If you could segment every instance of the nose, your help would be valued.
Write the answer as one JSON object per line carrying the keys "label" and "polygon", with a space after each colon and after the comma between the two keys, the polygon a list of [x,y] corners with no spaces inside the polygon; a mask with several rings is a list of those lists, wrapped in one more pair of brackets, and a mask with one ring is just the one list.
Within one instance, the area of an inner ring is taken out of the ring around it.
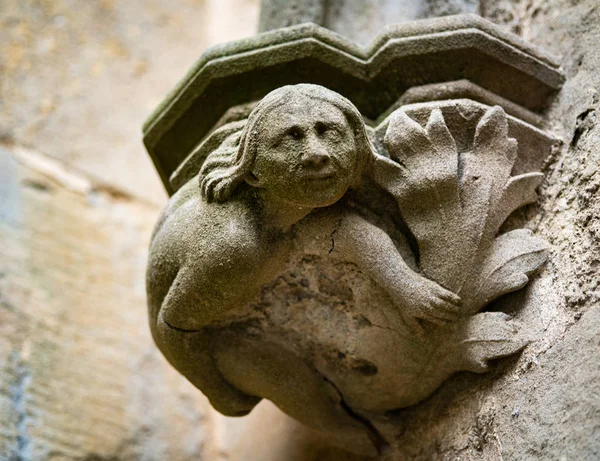
{"label": "nose", "polygon": [[306,168],[313,169],[318,169],[322,168],[326,166],[330,163],[330,159],[328,155],[321,153],[311,153],[302,160],[302,166]]}
{"label": "nose", "polygon": [[321,169],[327,166],[332,161],[326,149],[318,142],[312,142],[308,150],[302,159],[301,163],[303,168],[310,169]]}

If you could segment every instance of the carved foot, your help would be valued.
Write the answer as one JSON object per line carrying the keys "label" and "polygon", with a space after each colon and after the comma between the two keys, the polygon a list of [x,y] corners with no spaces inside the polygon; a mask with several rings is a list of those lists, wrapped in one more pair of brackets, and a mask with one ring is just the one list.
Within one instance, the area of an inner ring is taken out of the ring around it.
{"label": "carved foot", "polygon": [[484,312],[468,318],[457,324],[456,339],[456,362],[458,366],[457,370],[465,370],[480,373],[488,370],[488,361],[511,355],[524,348],[531,340],[523,330],[523,325],[501,312]]}

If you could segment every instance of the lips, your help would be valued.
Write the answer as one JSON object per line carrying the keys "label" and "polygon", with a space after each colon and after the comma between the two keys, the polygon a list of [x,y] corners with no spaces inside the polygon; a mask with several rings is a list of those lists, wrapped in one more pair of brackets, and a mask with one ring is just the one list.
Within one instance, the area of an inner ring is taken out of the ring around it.
{"label": "lips", "polygon": [[317,181],[323,181],[331,179],[333,179],[335,175],[335,172],[331,172],[327,171],[328,172],[314,172],[304,173],[303,176],[307,179]]}
{"label": "lips", "polygon": [[307,170],[305,169],[300,172],[301,176],[307,179],[314,180],[324,180],[333,178],[336,174],[336,170],[333,168],[323,168],[325,169],[313,170]]}

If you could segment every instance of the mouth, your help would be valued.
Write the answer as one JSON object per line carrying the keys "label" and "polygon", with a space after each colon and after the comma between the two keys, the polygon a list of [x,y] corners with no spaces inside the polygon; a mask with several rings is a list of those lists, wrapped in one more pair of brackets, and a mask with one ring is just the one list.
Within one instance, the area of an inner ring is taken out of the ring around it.
{"label": "mouth", "polygon": [[336,176],[336,172],[330,169],[314,171],[306,171],[302,173],[303,177],[309,180],[318,181],[324,181],[332,179]]}

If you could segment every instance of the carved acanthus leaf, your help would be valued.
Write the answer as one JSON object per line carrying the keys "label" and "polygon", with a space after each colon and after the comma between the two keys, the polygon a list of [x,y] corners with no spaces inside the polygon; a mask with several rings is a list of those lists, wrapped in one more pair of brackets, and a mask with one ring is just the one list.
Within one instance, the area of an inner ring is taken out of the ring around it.
{"label": "carved acanthus leaf", "polygon": [[535,190],[542,178],[541,173],[529,173],[510,177],[518,152],[517,141],[509,136],[509,128],[506,113],[498,106],[488,109],[477,125],[471,149],[460,153],[439,109],[433,110],[424,128],[400,109],[391,116],[385,138],[385,144],[391,158],[404,166],[400,180],[404,185],[388,189],[396,198],[403,216],[418,242],[420,254],[420,268],[426,276],[462,295],[464,314],[476,312],[489,302],[497,297],[525,286],[529,280],[528,276],[545,261],[547,247],[543,240],[533,237],[529,231],[514,231],[496,239],[499,228],[510,214],[523,205],[534,202],[537,197]]}
{"label": "carved acanthus leaf", "polygon": [[483,312],[467,318],[455,325],[457,337],[461,338],[457,345],[459,349],[457,356],[461,358],[463,369],[475,372],[485,372],[488,368],[487,361],[512,355],[524,347],[531,340],[523,333],[521,324],[502,312]]}
{"label": "carved acanthus leaf", "polygon": [[469,284],[469,288],[475,288],[471,300],[473,307],[477,310],[501,295],[523,288],[529,281],[529,276],[544,263],[547,258],[548,244],[542,239],[534,236],[530,230],[524,229],[518,229],[506,233],[496,238],[483,259],[483,265],[478,268],[480,274],[476,285]]}
{"label": "carved acanthus leaf", "polygon": [[490,229],[495,229],[496,232],[511,213],[524,206],[536,202],[538,198],[536,189],[540,184],[543,178],[543,174],[538,172],[534,172],[510,177],[503,191],[502,196],[494,217],[490,223]]}

